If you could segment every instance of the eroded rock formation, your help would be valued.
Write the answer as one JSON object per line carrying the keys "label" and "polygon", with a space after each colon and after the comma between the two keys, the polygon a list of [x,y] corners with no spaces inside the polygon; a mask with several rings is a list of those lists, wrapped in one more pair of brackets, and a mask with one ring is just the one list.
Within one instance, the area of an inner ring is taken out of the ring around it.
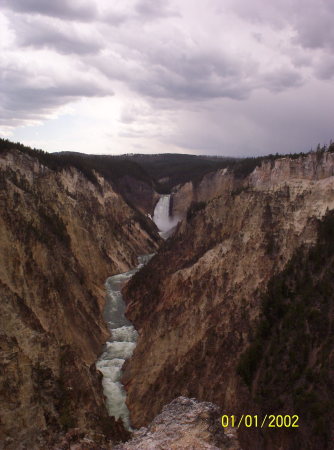
{"label": "eroded rock formation", "polygon": [[[130,281],[124,291],[128,304],[127,315],[139,332],[139,340],[132,359],[127,363],[124,382],[128,391],[128,403],[134,425],[138,427],[147,424],[163,405],[179,395],[194,397],[204,401],[211,401],[223,407],[227,414],[238,414],[259,412],[249,389],[237,373],[240,357],[255,337],[263,296],[272,277],[283,271],[298,248],[316,245],[320,220],[334,207],[334,154],[317,152],[296,159],[284,158],[264,163],[243,180],[233,178],[229,172],[222,171],[211,178],[212,186],[206,178],[195,188],[189,185],[174,196],[174,209],[196,201],[179,227],[175,236],[167,242],[145,268]],[[254,437],[242,436],[247,448],[280,448],[295,449],[293,439],[281,437],[270,446],[259,431],[254,430]]]}
{"label": "eroded rock formation", "polygon": [[137,255],[151,252],[156,249],[160,238],[146,218],[129,206],[107,180],[97,173],[95,184],[74,167],[56,170],[46,167],[36,158],[15,150],[1,153],[0,164],[0,290],[1,295],[0,312],[0,365],[0,395],[1,411],[0,440],[5,449],[34,448],[51,448],[52,441],[58,433],[77,427],[86,431],[93,430],[118,439],[125,436],[123,427],[107,416],[101,384],[101,375],[95,370],[95,363],[108,334],[101,312],[104,304],[104,282],[108,276],[128,270],[137,264]]}
{"label": "eroded rock formation", "polygon": [[[107,337],[107,330],[102,318],[105,280],[108,276],[129,270],[137,264],[137,255],[160,251],[124,288],[128,317],[139,332],[138,344],[132,359],[127,362],[124,376],[132,422],[135,427],[146,426],[120,449],[145,448],[240,448],[231,430],[224,434],[218,420],[219,414],[301,414],[302,429],[270,431],[240,428],[239,439],[243,449],[281,449],[288,450],[322,448],[332,439],[331,426],[324,411],[332,408],[333,350],[333,298],[332,268],[334,257],[333,235],[334,217],[334,153],[319,152],[296,158],[283,158],[264,162],[248,176],[236,176],[226,168],[175,189],[172,205],[173,214],[184,217],[173,237],[162,244],[155,227],[145,214],[151,212],[157,196],[144,176],[133,185],[133,179],[118,176],[116,183],[98,171],[83,171],[68,164],[54,168],[29,153],[11,149],[0,154],[0,297],[0,394],[1,408],[0,443],[7,450],[49,448],[61,449],[112,448],[111,442],[129,437],[122,426],[107,416],[101,384],[101,374],[95,370],[95,362]],[[220,407],[183,398],[173,400],[180,395],[214,403]],[[159,416],[152,420],[171,401]]]}

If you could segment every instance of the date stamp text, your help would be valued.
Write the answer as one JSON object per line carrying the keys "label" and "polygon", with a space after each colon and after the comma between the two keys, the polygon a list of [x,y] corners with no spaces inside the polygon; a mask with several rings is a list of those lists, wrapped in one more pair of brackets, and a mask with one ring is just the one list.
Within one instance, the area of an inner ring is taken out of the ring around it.
{"label": "date stamp text", "polygon": [[235,428],[239,428],[243,426],[247,428],[255,427],[256,428],[299,428],[298,420],[299,422],[299,415],[279,415],[267,414],[261,418],[258,414],[253,415],[249,414],[242,414],[241,416],[231,415],[223,415],[221,421],[222,426],[225,428],[230,427]]}

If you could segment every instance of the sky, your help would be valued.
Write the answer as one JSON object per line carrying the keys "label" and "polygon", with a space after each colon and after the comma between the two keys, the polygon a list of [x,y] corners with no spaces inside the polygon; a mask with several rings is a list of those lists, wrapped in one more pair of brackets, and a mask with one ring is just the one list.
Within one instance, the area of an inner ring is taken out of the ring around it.
{"label": "sky", "polygon": [[166,0],[59,0],[50,2],[43,0],[0,0],[0,136],[48,151],[73,151],[104,154],[145,153],[185,153],[230,156],[245,156],[306,151],[329,142],[334,136],[334,0]]}

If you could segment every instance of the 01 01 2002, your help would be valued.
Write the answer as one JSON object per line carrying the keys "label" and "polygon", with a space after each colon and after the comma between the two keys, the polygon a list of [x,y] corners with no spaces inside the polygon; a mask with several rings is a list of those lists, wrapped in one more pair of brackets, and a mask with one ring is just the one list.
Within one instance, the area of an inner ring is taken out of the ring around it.
{"label": "01 01 2002", "polygon": [[257,415],[245,414],[241,415],[243,416],[229,415],[223,415],[221,421],[223,428],[231,427],[235,428],[240,428],[240,426],[244,426],[248,428],[252,427],[256,427],[264,428],[262,427],[273,428],[299,428],[298,420],[299,422],[299,415],[278,415],[266,414],[263,418]]}

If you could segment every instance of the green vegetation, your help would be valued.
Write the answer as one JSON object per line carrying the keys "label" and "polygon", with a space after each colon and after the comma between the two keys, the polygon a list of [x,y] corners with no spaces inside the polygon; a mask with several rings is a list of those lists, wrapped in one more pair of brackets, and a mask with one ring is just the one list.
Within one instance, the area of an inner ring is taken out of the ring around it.
{"label": "green vegetation", "polygon": [[30,156],[38,159],[40,163],[53,170],[61,170],[73,167],[80,171],[93,183],[97,184],[97,179],[94,171],[100,174],[117,187],[117,181],[121,178],[127,176],[131,176],[151,185],[153,181],[143,168],[135,162],[121,156],[116,156],[90,155],[73,152],[49,153],[39,150],[30,148],[18,143],[14,143],[4,139],[0,139],[0,154],[15,149]]}
{"label": "green vegetation", "polygon": [[205,174],[228,166],[235,159],[231,158],[198,156],[183,154],[168,154],[146,155],[141,154],[137,155],[124,155],[124,157],[133,160],[143,167],[149,175],[159,181],[159,188],[161,193],[169,193],[174,186],[190,181],[196,183],[200,182]]}
{"label": "green vegetation", "polygon": [[325,448],[330,438],[331,418],[334,412],[334,391],[333,387],[334,367],[334,319],[333,315],[334,301],[334,213],[330,211],[320,223],[317,243],[311,248],[304,246],[297,250],[285,270],[271,279],[266,295],[262,298],[262,314],[252,343],[240,358],[238,372],[250,389],[253,397],[264,412],[287,413],[292,412],[300,415],[304,426],[307,426],[316,448]]}
{"label": "green vegetation", "polygon": [[[234,172],[235,176],[242,179],[248,175],[259,165],[264,161],[274,162],[277,158],[286,157],[293,159],[306,155],[306,153],[297,153],[285,155],[273,154],[261,157],[238,158],[211,156],[199,156],[183,154],[159,154],[151,155],[137,154],[115,155],[90,155],[73,152],[48,153],[41,150],[33,149],[18,143],[14,143],[4,139],[0,139],[0,154],[15,149],[37,159],[44,165],[53,170],[61,170],[70,167],[74,167],[80,171],[93,183],[97,183],[95,172],[101,175],[113,184],[115,188],[119,188],[119,181],[125,177],[133,177],[151,186],[160,194],[169,193],[174,186],[190,181],[196,184],[200,182],[205,174],[226,168]],[[325,151],[334,152],[334,144],[330,143],[329,147],[318,145],[316,152],[319,155]]]}
{"label": "green vegetation", "polygon": [[64,223],[61,217],[54,211],[52,209],[41,206],[39,206],[38,211],[38,215],[41,220],[41,224],[44,225],[43,230],[40,234],[40,238],[45,237],[47,245],[48,236],[46,236],[45,229],[44,227],[63,242],[66,246],[70,246],[70,237],[67,231],[66,225]]}
{"label": "green vegetation", "polygon": [[202,202],[192,202],[188,210],[187,211],[187,221],[189,222],[194,215],[199,211],[205,209],[206,205],[206,202]]}

